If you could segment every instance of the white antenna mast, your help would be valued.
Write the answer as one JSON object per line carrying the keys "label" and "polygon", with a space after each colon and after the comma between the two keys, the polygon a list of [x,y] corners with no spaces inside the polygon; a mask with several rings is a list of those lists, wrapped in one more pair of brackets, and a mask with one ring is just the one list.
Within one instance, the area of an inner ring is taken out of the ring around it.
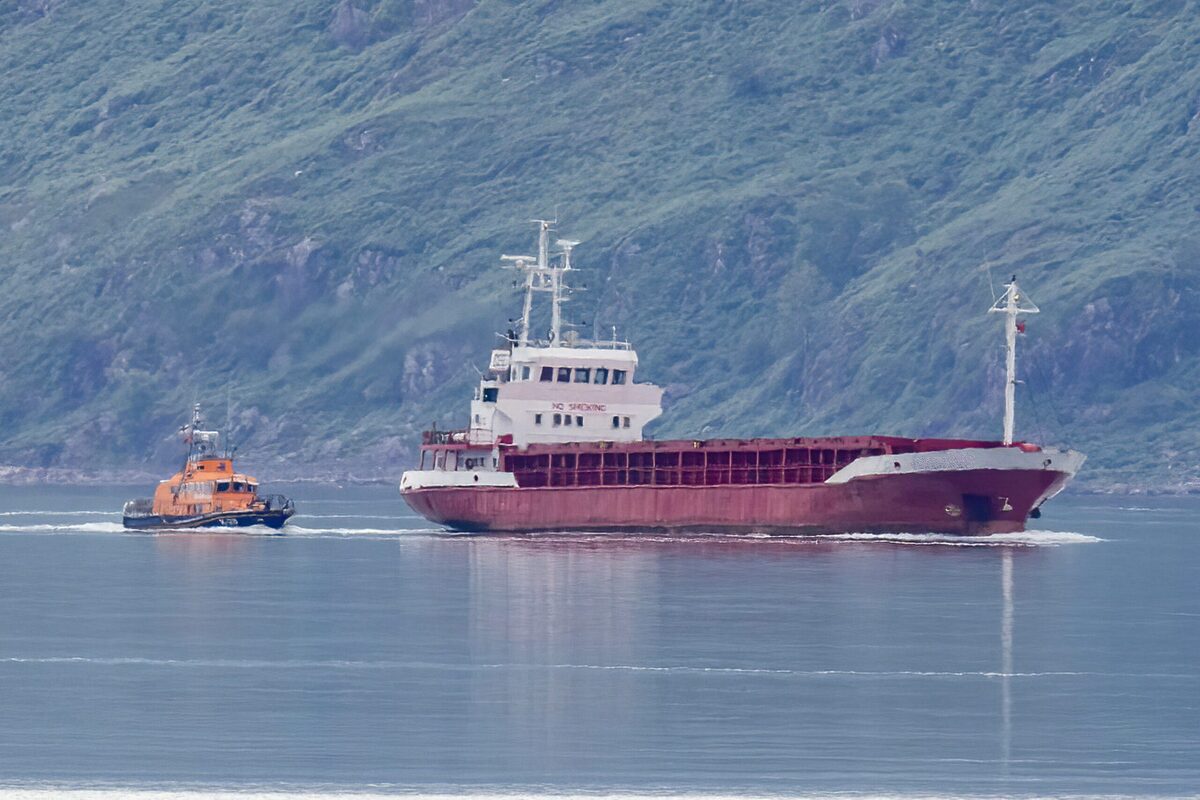
{"label": "white antenna mast", "polygon": [[1037,314],[1041,310],[1030,300],[1022,295],[1014,275],[1010,283],[1005,285],[1007,291],[989,308],[989,313],[1004,313],[1006,317],[1005,322],[1006,344],[1006,368],[1005,407],[1003,444],[1011,446],[1014,436],[1016,372],[1016,338],[1019,329],[1023,332],[1023,324],[1018,322],[1018,314]]}
{"label": "white antenna mast", "polygon": [[571,250],[580,242],[571,240],[560,239],[555,242],[562,250],[562,265],[560,269],[553,270],[552,312],[551,329],[552,341],[556,344],[561,341],[561,304],[564,300],[563,291],[565,287],[563,281],[566,272],[571,271]]}
{"label": "white antenna mast", "polygon": [[519,346],[528,346],[530,339],[531,316],[533,292],[548,292],[551,296],[551,324],[549,335],[551,344],[557,344],[561,338],[561,303],[565,301],[564,292],[567,288],[563,281],[563,274],[572,269],[570,261],[571,249],[580,242],[568,240],[557,240],[557,245],[563,248],[561,266],[551,265],[549,250],[549,234],[556,220],[532,220],[539,225],[538,254],[536,260],[531,256],[502,255],[501,260],[514,263],[515,267],[525,274],[524,291],[524,301],[519,336]]}

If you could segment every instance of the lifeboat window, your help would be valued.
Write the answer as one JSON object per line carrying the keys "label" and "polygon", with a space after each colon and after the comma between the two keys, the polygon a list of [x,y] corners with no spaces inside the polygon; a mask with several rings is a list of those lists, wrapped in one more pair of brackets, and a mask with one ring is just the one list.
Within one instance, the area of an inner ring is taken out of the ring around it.
{"label": "lifeboat window", "polygon": [[569,382],[571,375],[571,368],[567,367],[558,367],[557,380],[559,382]]}
{"label": "lifeboat window", "polygon": [[574,374],[574,382],[579,383],[590,383],[590,368],[576,368]]}
{"label": "lifeboat window", "polygon": [[620,416],[612,416],[612,427],[615,429],[620,427]]}
{"label": "lifeboat window", "polygon": [[576,416],[576,425],[582,427],[584,423],[583,418],[582,416]]}
{"label": "lifeboat window", "polygon": [[625,384],[626,380],[626,371],[615,369],[612,372],[612,385],[618,385]]}
{"label": "lifeboat window", "polygon": [[603,385],[607,383],[609,370],[603,367],[595,368],[594,383]]}
{"label": "lifeboat window", "polygon": [[554,373],[553,367],[547,367],[549,366],[541,368],[540,379],[541,382],[552,382]]}
{"label": "lifeboat window", "polygon": [[[219,482],[216,487],[218,492],[225,492],[230,490],[230,484],[227,482]],[[240,485],[235,484],[235,491],[240,490]]]}
{"label": "lifeboat window", "polygon": [[487,387],[483,389],[482,396],[483,402],[493,403],[497,401],[498,393],[498,387]]}
{"label": "lifeboat window", "polygon": [[534,415],[534,425],[542,425],[542,414],[538,413]]}
{"label": "lifeboat window", "polygon": [[558,427],[561,423],[562,419],[562,415],[556,412],[553,416],[553,425]]}
{"label": "lifeboat window", "polygon": [[531,370],[529,366],[522,366],[521,371],[521,380],[526,381],[530,379],[531,374]]}

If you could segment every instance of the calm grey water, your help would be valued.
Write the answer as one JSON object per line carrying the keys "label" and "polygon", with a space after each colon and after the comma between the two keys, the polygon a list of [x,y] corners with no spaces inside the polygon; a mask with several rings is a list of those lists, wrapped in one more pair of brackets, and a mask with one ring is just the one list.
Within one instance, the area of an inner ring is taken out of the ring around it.
{"label": "calm grey water", "polygon": [[393,488],[290,488],[302,510],[287,533],[122,533],[116,509],[140,488],[0,489],[0,786],[154,786],[417,789],[658,790],[740,793],[880,792],[954,794],[1179,794],[1200,791],[1200,500],[1062,498],[1030,534],[975,542],[934,537],[811,539],[454,536],[437,533],[407,510]]}

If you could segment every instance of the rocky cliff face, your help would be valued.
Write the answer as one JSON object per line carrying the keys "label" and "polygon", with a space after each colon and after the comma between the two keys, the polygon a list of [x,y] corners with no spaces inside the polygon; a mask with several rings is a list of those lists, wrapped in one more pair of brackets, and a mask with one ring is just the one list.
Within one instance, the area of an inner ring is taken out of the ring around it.
{"label": "rocky cliff face", "polygon": [[993,288],[1015,271],[1043,308],[1022,343],[1019,434],[1085,448],[1093,485],[1193,487],[1197,481],[1200,285],[1195,168],[1200,131],[1195,8],[1174,0],[1117,4],[824,2],[522,3],[464,0],[304,0],[292,3],[130,3],[119,20],[92,3],[0,3],[0,232],[0,462],[36,468],[160,468],[175,458],[170,434],[191,402],[204,400],[250,455],[291,475],[312,468],[385,474],[403,467],[423,426],[461,424],[474,371],[517,306],[496,256],[530,246],[524,220],[558,210],[564,232],[585,241],[577,252],[588,288],[570,310],[589,332],[616,325],[639,344],[645,376],[669,388],[658,435],[862,432],[997,435],[1002,381],[999,324],[985,315]]}

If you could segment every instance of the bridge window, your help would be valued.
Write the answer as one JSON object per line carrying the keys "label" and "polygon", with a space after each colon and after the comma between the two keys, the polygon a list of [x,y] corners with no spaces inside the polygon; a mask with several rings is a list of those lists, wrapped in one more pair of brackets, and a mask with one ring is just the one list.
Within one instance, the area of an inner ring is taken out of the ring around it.
{"label": "bridge window", "polygon": [[493,403],[497,401],[498,393],[498,387],[484,387],[482,394],[482,398],[483,402]]}
{"label": "bridge window", "polygon": [[576,424],[577,426],[582,427],[584,423],[584,418],[581,416],[576,416]]}
{"label": "bridge window", "polygon": [[603,367],[595,369],[594,383],[603,385],[607,383],[609,370]]}
{"label": "bridge window", "polygon": [[528,366],[521,366],[521,380],[526,381],[530,380],[531,374],[531,368]]}
{"label": "bridge window", "polygon": [[625,384],[626,380],[626,371],[615,369],[612,372],[612,385],[618,385]]}
{"label": "bridge window", "polygon": [[534,415],[534,425],[542,425],[542,413],[538,413]]}
{"label": "bridge window", "polygon": [[562,415],[556,412],[553,416],[553,426],[557,426],[561,425],[562,419]]}
{"label": "bridge window", "polygon": [[612,427],[615,429],[620,428],[621,422],[619,416],[612,416]]}
{"label": "bridge window", "polygon": [[630,417],[627,416],[623,418],[623,427],[625,428],[629,428],[630,426]]}
{"label": "bridge window", "polygon": [[554,372],[552,367],[545,366],[541,368],[540,379],[541,382],[551,382],[553,379]]}
{"label": "bridge window", "polygon": [[590,374],[591,370],[588,368],[576,368],[574,372],[574,382],[579,383],[590,383]]}
{"label": "bridge window", "polygon": [[569,415],[564,415],[564,425],[569,426],[572,424],[572,416],[568,414]]}
{"label": "bridge window", "polygon": [[571,374],[571,368],[567,367],[558,367],[557,380],[559,382],[570,382]]}

